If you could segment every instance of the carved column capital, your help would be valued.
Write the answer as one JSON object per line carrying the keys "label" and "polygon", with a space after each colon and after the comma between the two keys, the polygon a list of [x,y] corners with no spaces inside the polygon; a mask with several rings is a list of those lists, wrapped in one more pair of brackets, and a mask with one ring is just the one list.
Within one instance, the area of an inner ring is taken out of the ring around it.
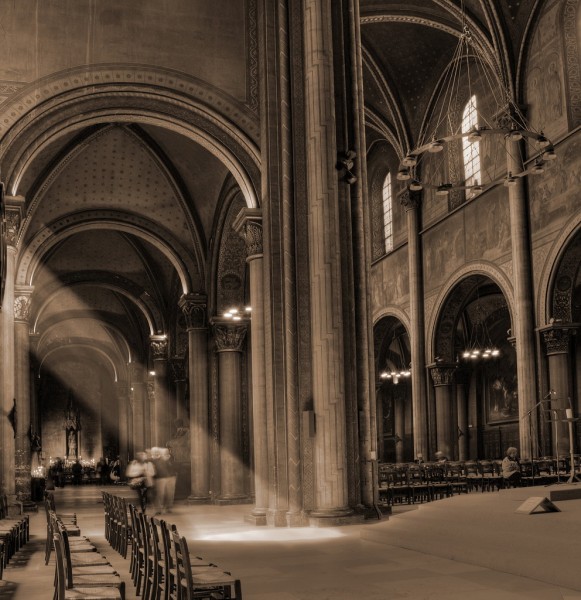
{"label": "carved column capital", "polygon": [[246,245],[247,257],[249,259],[263,255],[263,250],[262,218],[260,209],[250,208],[243,208],[233,222],[233,227],[245,241]]}
{"label": "carved column capital", "polygon": [[30,317],[31,307],[31,297],[34,287],[22,287],[18,287],[15,291],[14,304],[14,315],[15,321],[28,322]]}
{"label": "carved column capital", "polygon": [[212,323],[213,327],[213,331],[217,352],[234,351],[241,352],[247,331],[247,324],[238,322],[236,324],[226,321],[226,322],[214,320]]}
{"label": "carved column capital", "polygon": [[18,196],[14,197],[10,196],[5,196],[5,210],[6,232],[6,238],[8,246],[16,246],[18,239],[18,235],[23,218],[25,198],[24,197]]}
{"label": "carved column capital", "polygon": [[560,354],[567,354],[569,353],[571,337],[576,334],[579,324],[573,324],[552,324],[540,330],[544,342],[547,355]]}
{"label": "carved column capital", "polygon": [[435,364],[429,366],[431,376],[435,387],[439,386],[443,386],[450,385],[454,382],[454,378],[457,367],[455,364]]}
{"label": "carved column capital", "polygon": [[188,331],[194,329],[207,329],[207,297],[202,294],[193,294],[183,295],[178,302],[178,306],[182,311],[186,320],[186,328]]}
{"label": "carved column capital", "polygon": [[408,188],[400,195],[400,203],[405,207],[406,211],[419,209],[421,205],[422,195],[422,191],[413,191]]}
{"label": "carved column capital", "polygon": [[153,359],[154,360],[166,360],[168,356],[168,339],[164,336],[150,336],[150,347]]}

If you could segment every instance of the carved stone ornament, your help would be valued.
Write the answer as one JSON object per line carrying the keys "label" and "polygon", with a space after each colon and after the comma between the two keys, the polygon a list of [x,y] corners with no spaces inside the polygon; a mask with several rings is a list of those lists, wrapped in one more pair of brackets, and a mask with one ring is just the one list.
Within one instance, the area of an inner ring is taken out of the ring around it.
{"label": "carved stone ornament", "polygon": [[419,209],[421,205],[422,194],[421,191],[414,191],[407,189],[400,195],[400,202],[405,209],[408,210]]}
{"label": "carved stone ornament", "polygon": [[150,341],[151,353],[152,351],[153,360],[160,360],[167,359],[168,351],[168,339],[153,339]]}
{"label": "carved stone ornament", "polygon": [[247,257],[250,257],[263,254],[263,244],[262,225],[258,221],[248,220],[240,232],[241,237],[245,240],[246,246]]}
{"label": "carved stone ornament", "polygon": [[246,336],[247,329],[246,325],[214,324],[213,331],[217,349],[218,352],[229,351],[236,351],[240,352]]}
{"label": "carved stone ornament", "polygon": [[203,329],[207,328],[207,305],[205,296],[196,294],[183,295],[180,299],[179,306],[183,313],[186,321],[186,330],[197,329]]}
{"label": "carved stone ornament", "polygon": [[542,330],[542,333],[547,355],[556,354],[565,354],[569,353],[571,336],[576,333],[576,329],[573,327],[555,327],[553,326]]}
{"label": "carved stone ornament", "polygon": [[27,295],[20,295],[15,297],[14,302],[14,316],[15,320],[28,322],[30,317],[31,301],[31,297]]}
{"label": "carved stone ornament", "polygon": [[434,386],[438,386],[451,385],[454,380],[454,376],[457,368],[456,365],[439,365],[437,366],[431,366],[430,371],[434,385]]}
{"label": "carved stone ornament", "polygon": [[22,218],[21,217],[21,212],[20,208],[14,208],[6,207],[5,211],[6,227],[6,238],[8,245],[16,246],[18,234]]}

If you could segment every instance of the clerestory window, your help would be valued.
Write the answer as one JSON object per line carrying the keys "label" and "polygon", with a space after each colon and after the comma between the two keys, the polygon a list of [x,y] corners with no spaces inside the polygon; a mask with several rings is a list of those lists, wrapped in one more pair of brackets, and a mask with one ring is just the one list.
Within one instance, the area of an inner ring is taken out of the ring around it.
{"label": "clerestory window", "polygon": [[382,191],[383,219],[383,226],[385,250],[386,253],[390,252],[393,248],[393,230],[392,226],[393,222],[392,203],[392,187],[391,174],[389,171],[384,180]]}
{"label": "clerestory window", "polygon": [[[470,186],[481,184],[480,142],[476,139],[467,136],[462,138],[463,148],[463,159],[465,178],[465,185]],[[464,108],[462,122],[462,133],[467,133],[478,127],[477,106],[475,94],[470,99]],[[474,191],[468,191],[467,198],[475,195]]]}

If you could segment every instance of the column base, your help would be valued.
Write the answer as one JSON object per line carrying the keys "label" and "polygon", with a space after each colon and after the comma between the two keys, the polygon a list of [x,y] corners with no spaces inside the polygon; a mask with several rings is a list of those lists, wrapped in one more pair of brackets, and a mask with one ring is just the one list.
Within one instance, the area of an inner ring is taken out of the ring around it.
{"label": "column base", "polygon": [[214,499],[212,503],[218,505],[229,505],[246,504],[250,504],[254,502],[252,498],[248,496],[240,495],[242,496],[233,496],[219,497]]}
{"label": "column base", "polygon": [[365,515],[361,514],[356,514],[351,508],[346,508],[344,509],[340,509],[316,510],[309,513],[308,517],[309,527],[316,527],[339,526],[345,525],[358,524],[365,522]]}
{"label": "column base", "polygon": [[286,517],[287,527],[305,527],[309,525],[309,522],[307,517],[303,511],[297,512],[287,512]]}
{"label": "column base", "polygon": [[187,503],[190,504],[210,504],[211,502],[211,497],[209,496],[197,496],[191,495],[187,497]]}
{"label": "column base", "polygon": [[286,510],[274,509],[268,509],[266,515],[267,525],[271,527],[287,527],[287,521],[286,517],[287,513]]}
{"label": "column base", "polygon": [[266,509],[255,509],[251,513],[244,516],[244,521],[252,524],[256,526],[266,526],[267,524]]}

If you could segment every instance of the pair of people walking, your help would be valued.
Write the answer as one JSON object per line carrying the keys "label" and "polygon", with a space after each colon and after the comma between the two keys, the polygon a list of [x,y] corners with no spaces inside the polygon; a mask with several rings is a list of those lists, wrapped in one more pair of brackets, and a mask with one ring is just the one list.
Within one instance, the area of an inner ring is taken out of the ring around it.
{"label": "pair of people walking", "polygon": [[177,471],[174,461],[169,448],[153,447],[150,452],[137,452],[135,460],[128,465],[126,473],[129,486],[137,491],[141,509],[145,513],[150,500],[151,491],[153,488],[155,493],[154,502],[155,514],[168,513],[173,509]]}

